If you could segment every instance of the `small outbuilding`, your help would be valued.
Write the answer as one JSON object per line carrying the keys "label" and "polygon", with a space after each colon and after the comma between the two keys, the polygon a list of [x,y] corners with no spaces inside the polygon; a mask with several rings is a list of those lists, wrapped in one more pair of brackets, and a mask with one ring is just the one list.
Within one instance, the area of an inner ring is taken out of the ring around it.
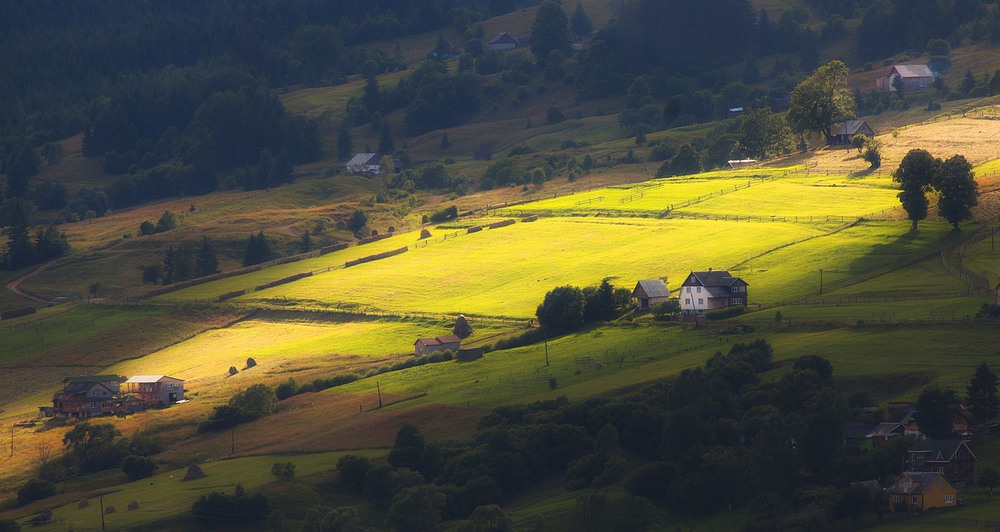
{"label": "small outbuilding", "polygon": [[654,279],[650,280],[639,280],[633,291],[632,296],[636,303],[637,309],[646,310],[669,300],[670,296],[670,292],[663,280],[659,279]]}
{"label": "small outbuilding", "polygon": [[726,169],[735,169],[752,167],[758,165],[759,161],[755,159],[740,159],[738,160],[728,160],[727,162]]}
{"label": "small outbuilding", "polygon": [[166,406],[184,399],[184,380],[164,375],[136,375],[125,381],[123,395],[139,398],[145,407]]}
{"label": "small outbuilding", "polygon": [[519,40],[515,37],[505,32],[501,32],[488,42],[488,46],[490,50],[500,51],[514,49],[519,46]]}
{"label": "small outbuilding", "polygon": [[461,346],[461,339],[455,335],[447,335],[433,338],[421,338],[416,341],[414,345],[414,355],[420,356],[437,351],[443,351],[448,350],[457,352]]}
{"label": "small outbuilding", "polygon": [[847,120],[842,123],[835,125],[832,129],[828,144],[833,145],[850,145],[854,136],[860,134],[870,137],[876,136],[873,130],[864,120]]}

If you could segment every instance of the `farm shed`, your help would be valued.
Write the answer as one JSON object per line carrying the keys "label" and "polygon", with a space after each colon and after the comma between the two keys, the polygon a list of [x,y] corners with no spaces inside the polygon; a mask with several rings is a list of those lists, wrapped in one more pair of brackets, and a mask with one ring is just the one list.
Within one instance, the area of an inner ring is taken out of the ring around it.
{"label": "farm shed", "polygon": [[135,397],[141,400],[144,406],[166,406],[184,399],[184,380],[164,375],[138,375],[130,378],[125,382],[123,394]]}
{"label": "farm shed", "polygon": [[727,162],[726,169],[734,169],[745,168],[757,165],[759,161],[755,159],[741,159],[739,160],[728,160]]}
{"label": "farm shed", "polygon": [[748,283],[738,277],[732,276],[728,271],[710,269],[706,271],[692,271],[681,286],[680,302],[682,313],[686,315],[701,315],[707,311],[725,308],[737,305],[746,305],[748,300]]}
{"label": "farm shed", "polygon": [[899,77],[902,83],[903,92],[912,92],[925,90],[933,84],[935,77],[933,73],[927,65],[911,65],[894,65],[886,75],[876,78],[876,86],[879,91],[886,92],[896,92],[897,89],[893,82],[894,78]]}
{"label": "farm shed", "polygon": [[362,175],[371,176],[380,174],[382,170],[380,162],[380,156],[376,153],[357,153],[346,165],[347,170],[353,173]]}
{"label": "farm shed", "polygon": [[875,134],[872,128],[863,120],[847,120],[833,127],[830,138],[828,140],[828,144],[833,145],[850,145],[853,137],[858,134],[862,134],[868,137],[874,137]]}
{"label": "farm shed", "polygon": [[666,302],[670,296],[670,292],[663,280],[659,279],[654,279],[650,280],[639,280],[632,293],[632,297],[636,302],[636,307],[643,310],[647,310],[659,304]]}
{"label": "farm shed", "polygon": [[414,345],[414,355],[421,356],[432,352],[449,350],[456,351],[460,350],[461,340],[458,336],[452,335],[448,335],[431,338],[421,338],[416,341]]}
{"label": "farm shed", "polygon": [[490,50],[500,51],[505,50],[514,49],[519,46],[519,40],[506,32],[501,32],[488,42],[488,46]]}

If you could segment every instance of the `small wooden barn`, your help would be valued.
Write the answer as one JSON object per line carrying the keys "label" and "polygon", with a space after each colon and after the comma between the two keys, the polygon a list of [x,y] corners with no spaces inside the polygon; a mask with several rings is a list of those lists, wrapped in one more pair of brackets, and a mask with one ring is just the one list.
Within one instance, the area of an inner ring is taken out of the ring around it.
{"label": "small wooden barn", "polygon": [[831,134],[828,140],[828,144],[833,145],[850,145],[853,137],[858,134],[862,134],[868,137],[874,137],[875,134],[872,128],[863,120],[847,120],[842,123],[834,126],[831,131]]}
{"label": "small wooden barn", "polygon": [[432,352],[449,350],[457,352],[460,348],[461,344],[461,339],[455,335],[448,335],[431,338],[421,338],[416,341],[414,345],[414,355],[421,356]]}
{"label": "small wooden barn", "polygon": [[663,280],[659,279],[654,279],[650,280],[639,280],[633,291],[632,296],[636,303],[636,307],[642,310],[647,310],[659,304],[666,302],[670,297],[670,292]]}

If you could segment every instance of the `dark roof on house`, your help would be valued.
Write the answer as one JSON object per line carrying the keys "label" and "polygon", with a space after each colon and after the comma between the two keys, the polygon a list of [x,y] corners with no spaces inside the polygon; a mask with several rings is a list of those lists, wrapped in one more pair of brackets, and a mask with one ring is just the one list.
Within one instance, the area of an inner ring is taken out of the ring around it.
{"label": "dark roof on house", "polygon": [[866,436],[873,437],[887,437],[893,434],[901,434],[903,431],[903,426],[901,423],[893,422],[881,422],[870,431]]}
{"label": "dark roof on house", "polygon": [[[958,440],[938,440],[929,439],[925,440],[917,440],[909,450],[908,453],[927,453],[923,461],[946,462],[950,461],[963,445],[968,449],[968,445],[964,441]],[[974,453],[972,458],[976,459]],[[971,449],[968,450],[972,454]]]}
{"label": "dark roof on house", "polygon": [[65,383],[95,383],[115,381],[120,383],[120,377],[117,375],[111,374],[107,375],[72,376],[67,377],[62,381]]}
{"label": "dark roof on house", "polygon": [[873,131],[864,120],[848,120],[835,126],[832,130],[832,135],[836,136],[843,135],[852,136],[859,133],[863,128],[868,131]]}
{"label": "dark roof on house", "polygon": [[890,73],[894,70],[902,78],[916,78],[929,77],[933,79],[934,75],[927,65],[918,65],[910,64],[908,65],[894,65]]}
{"label": "dark roof on house", "polygon": [[684,286],[724,287],[728,287],[739,283],[748,284],[738,277],[734,277],[727,270],[709,270],[707,271],[692,271],[684,282]]}
{"label": "dark roof on house", "polygon": [[[935,472],[907,472],[900,475],[889,491],[892,493],[910,493],[917,494],[921,493],[934,484],[938,479],[951,485],[941,473]],[[910,479],[911,483],[908,487],[901,481],[904,477]]]}
{"label": "dark roof on house", "polygon": [[639,280],[632,294],[635,295],[637,291],[641,289],[643,294],[648,298],[663,297],[669,297],[670,293],[669,290],[663,281],[659,279],[655,279],[651,280]]}

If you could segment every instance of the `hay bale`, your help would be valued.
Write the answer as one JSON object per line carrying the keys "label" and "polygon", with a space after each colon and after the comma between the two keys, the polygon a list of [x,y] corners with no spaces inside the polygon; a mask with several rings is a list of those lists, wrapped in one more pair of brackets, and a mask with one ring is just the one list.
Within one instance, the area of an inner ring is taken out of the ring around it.
{"label": "hay bale", "polygon": [[132,500],[128,505],[128,511],[132,511],[140,509],[139,508],[139,504],[136,500]]}
{"label": "hay bale", "polygon": [[104,513],[107,514],[112,514],[116,512],[116,510],[114,506],[113,506],[110,505],[106,507]]}
{"label": "hay bale", "polygon": [[89,500],[85,499],[79,501],[78,505],[78,509],[83,509],[89,507]]}
{"label": "hay bale", "polygon": [[426,239],[431,237],[432,235],[428,229],[425,228],[421,230],[421,231],[419,239]]}
{"label": "hay bale", "polygon": [[206,475],[200,467],[196,464],[190,466],[182,480],[183,481],[195,480],[197,479],[204,478]]}
{"label": "hay bale", "polygon": [[474,331],[467,319],[463,315],[459,315],[453,329],[453,334],[461,339],[464,339],[472,335]]}

